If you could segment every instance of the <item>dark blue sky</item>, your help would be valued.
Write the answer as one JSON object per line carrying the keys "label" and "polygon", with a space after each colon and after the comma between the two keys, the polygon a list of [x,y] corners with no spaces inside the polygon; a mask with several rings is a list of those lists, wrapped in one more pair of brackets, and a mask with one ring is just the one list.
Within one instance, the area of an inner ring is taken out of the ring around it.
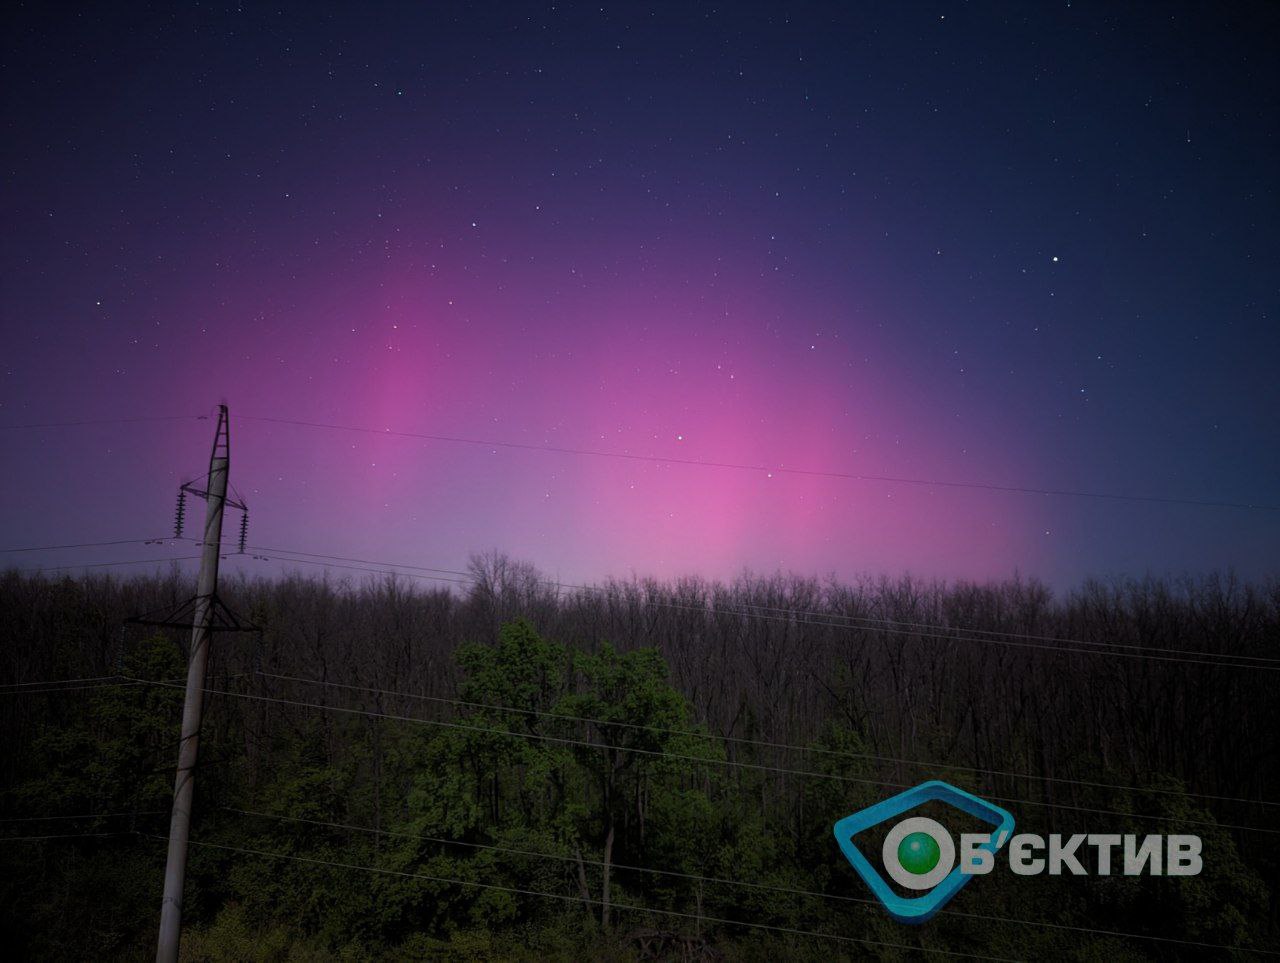
{"label": "dark blue sky", "polygon": [[[565,4],[247,5],[22,5],[5,16],[0,425],[205,412],[223,397],[244,415],[762,467],[751,472],[365,435],[237,420],[234,479],[252,503],[262,543],[456,568],[471,550],[498,546],[575,580],[628,572],[730,574],[742,568],[987,577],[1021,571],[1066,586],[1087,575],[1237,568],[1248,575],[1275,574],[1280,512],[767,475],[780,468],[1280,506],[1277,192],[1280,12],[1269,4]],[[175,484],[207,458],[207,421],[5,431],[8,490],[0,514],[5,545],[40,545],[165,533]],[[39,556],[47,564],[126,558],[118,549]]]}

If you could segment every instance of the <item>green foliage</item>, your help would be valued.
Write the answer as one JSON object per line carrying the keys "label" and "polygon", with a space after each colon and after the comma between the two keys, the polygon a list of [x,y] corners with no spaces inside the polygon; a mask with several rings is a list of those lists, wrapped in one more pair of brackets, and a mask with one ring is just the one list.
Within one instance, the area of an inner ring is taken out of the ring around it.
{"label": "green foliage", "polygon": [[[45,726],[34,741],[33,755],[42,761],[37,774],[11,792],[14,810],[63,814],[144,810],[162,806],[172,791],[172,760],[176,759],[180,693],[173,689],[141,686],[97,689],[89,698],[83,726]],[[153,679],[179,678],[185,673],[181,654],[169,639],[150,636],[124,656],[123,675]]]}
{"label": "green foliage", "polygon": [[[5,906],[4,944],[34,958],[110,958],[127,955],[148,936],[148,917],[158,912],[161,877],[156,846],[127,834],[134,830],[158,831],[162,824],[153,818],[120,819],[53,818],[24,824],[30,835],[70,835],[69,839],[29,840],[4,846],[0,904]],[[123,813],[166,809],[171,794],[180,704],[172,689],[131,686],[102,688],[91,693],[78,717],[62,724],[42,726],[33,741],[31,775],[3,795],[6,810],[52,817],[76,817],[90,813]],[[182,674],[182,654],[164,637],[146,638],[124,656],[124,673],[164,679]]]}

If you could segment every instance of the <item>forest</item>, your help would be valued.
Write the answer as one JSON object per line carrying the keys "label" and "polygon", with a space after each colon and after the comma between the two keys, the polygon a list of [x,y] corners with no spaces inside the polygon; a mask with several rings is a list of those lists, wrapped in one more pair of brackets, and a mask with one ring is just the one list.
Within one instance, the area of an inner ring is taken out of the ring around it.
{"label": "forest", "polygon": [[[1229,575],[1092,581],[1063,593],[1032,580],[942,584],[905,576],[856,581],[745,573],[733,581],[622,579],[566,589],[528,565],[496,553],[474,557],[460,585],[397,576],[224,578],[219,598],[255,630],[214,636],[184,903],[184,960],[750,960],[909,959],[963,954],[1008,959],[1246,959],[1280,947],[1280,581],[1245,583]],[[176,606],[192,594],[191,579],[177,571],[140,577],[0,574],[0,897],[3,944],[24,959],[141,959],[153,956],[189,634],[126,620]],[[891,920],[834,845],[831,825],[844,815],[927,779],[943,779],[1010,809],[1025,832],[1194,833],[1203,839],[1204,870],[1198,876],[989,876],[975,880],[924,927]]]}

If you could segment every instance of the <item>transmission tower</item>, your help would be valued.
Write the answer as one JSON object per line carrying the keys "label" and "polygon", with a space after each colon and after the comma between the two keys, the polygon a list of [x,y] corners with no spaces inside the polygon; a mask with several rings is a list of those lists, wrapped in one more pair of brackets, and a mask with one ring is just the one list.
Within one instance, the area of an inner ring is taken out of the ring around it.
{"label": "transmission tower", "polygon": [[207,505],[201,542],[202,551],[196,596],[169,610],[129,619],[131,623],[175,628],[190,627],[192,631],[170,830],[156,959],[160,963],[176,963],[178,956],[183,894],[205,684],[211,641],[215,631],[251,631],[257,628],[236,618],[217,597],[217,582],[224,511],[228,503],[244,512],[240,541],[243,552],[248,507],[227,495],[230,463],[229,418],[227,406],[221,404],[207,476],[203,488],[189,482],[181,486],[175,522],[176,536],[181,538],[185,512],[185,497],[188,493],[206,500]]}

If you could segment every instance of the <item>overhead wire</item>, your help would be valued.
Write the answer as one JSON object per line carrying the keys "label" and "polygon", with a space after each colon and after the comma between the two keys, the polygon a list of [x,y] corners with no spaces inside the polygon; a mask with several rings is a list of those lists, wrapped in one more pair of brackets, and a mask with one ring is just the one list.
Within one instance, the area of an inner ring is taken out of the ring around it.
{"label": "overhead wire", "polygon": [[[379,569],[355,566],[348,564],[321,561],[312,559],[289,557],[274,551],[271,556],[251,555],[252,559],[262,561],[284,561],[353,571],[377,575],[394,575],[398,574],[419,579],[458,584],[474,584],[474,579],[469,577],[458,578],[441,575],[430,575],[411,573],[400,573]],[[246,545],[246,552],[262,551]]]}
{"label": "overhead wire", "polygon": [[[252,856],[282,859],[331,867],[460,886],[502,891],[520,895],[591,905],[604,905],[604,901],[580,895],[550,893],[518,887],[438,876],[296,855],[244,848],[192,839],[189,844]],[[1000,963],[1016,963],[1006,958],[928,947],[914,946],[748,921],[730,919],[609,901],[609,909],[621,912],[637,912],[723,925],[738,926],[798,936],[975,959],[994,960]],[[166,837],[143,833],[136,835],[167,842]]]}
{"label": "overhead wire", "polygon": [[125,539],[85,543],[8,548],[0,549],[0,554],[10,554],[94,547],[115,546],[129,544],[161,544],[174,540],[166,536],[157,538],[145,539]]}
{"label": "overhead wire", "polygon": [[4,691],[0,691],[0,695],[32,695],[91,690],[96,690],[108,688],[124,688],[137,686],[142,683],[132,681],[107,682],[76,686],[55,686],[44,688],[11,689]]}
{"label": "overhead wire", "polygon": [[133,817],[168,814],[168,810],[153,810],[149,811],[137,811],[59,815],[50,815],[11,817],[0,817],[0,823],[33,822],[56,820],[83,820]]}
{"label": "overhead wire", "polygon": [[[1245,659],[1280,664],[1280,657],[1272,657],[1148,646],[1131,643],[1077,639],[971,628],[967,627],[865,617],[838,613],[759,605],[741,602],[724,605],[713,599],[703,608],[710,613],[744,614],[755,615],[750,609],[783,614],[789,620],[811,619],[840,620],[915,629],[921,628],[950,633],[972,633],[984,636],[994,635],[1012,639],[1116,648],[1190,656]],[[380,560],[374,560],[285,549],[248,546],[255,551],[310,557],[459,576],[478,584],[480,578],[471,572]],[[601,594],[627,602],[634,601],[614,587],[561,582],[556,580],[539,578],[537,582],[561,589]],[[670,603],[647,599],[633,599],[643,605],[664,606]],[[833,625],[837,623],[827,621],[812,624]]]}
{"label": "overhead wire", "polygon": [[[875,899],[812,891],[772,884],[708,876],[658,868],[637,866],[567,855],[458,840],[424,834],[399,832],[363,826],[222,806],[224,811],[240,815],[307,824],[320,827],[443,844],[516,856],[549,859],[575,864],[581,863],[628,872],[637,872],[712,884],[755,889],[800,897],[860,904],[867,907],[878,907],[882,904]],[[1227,950],[1242,949],[1234,946],[1143,934],[969,912],[949,907],[939,911],[945,915],[995,922],[1000,922],[1108,936]]]}
{"label": "overhead wire", "polygon": [[[134,687],[146,684],[140,680],[119,675],[83,680],[47,680],[35,682],[12,683],[0,685],[0,695],[23,695],[93,690],[108,688],[119,688]],[[61,685],[61,681],[87,683],[78,685]],[[181,677],[162,681],[173,683],[182,682]],[[226,677],[230,679],[238,678],[247,673],[239,673]]]}
{"label": "overhead wire", "polygon": [[[866,629],[880,624],[908,628],[922,628],[1052,643],[1060,643],[1076,645],[1093,645],[1132,649],[1149,652],[1157,652],[1187,655],[1228,657],[1266,662],[1280,663],[1280,657],[1259,656],[1246,654],[1191,650],[1123,642],[1075,639],[1068,637],[1015,632],[1005,630],[979,629],[962,626],[889,619],[834,612],[807,613],[829,618],[846,620],[852,623],[870,623],[870,626],[857,625]],[[754,603],[741,602],[736,604],[746,609],[782,613],[797,611],[784,606],[765,606]],[[595,588],[587,585],[588,590]]]}
{"label": "overhead wire", "polygon": [[[977,635],[963,635],[959,632],[981,632],[973,629],[959,630],[944,626],[920,626],[936,630],[928,632],[889,625],[860,626],[836,621],[828,613],[796,611],[790,616],[774,615],[712,605],[698,605],[643,598],[624,598],[620,600],[646,606],[694,612],[710,616],[736,616],[774,622],[832,628],[856,628],[890,634],[963,643],[969,642],[1062,653],[1096,655],[1174,663],[1206,665],[1225,668],[1246,668],[1280,672],[1280,659],[1231,653],[1189,652],[1185,655],[1165,655],[1161,652],[1182,653],[1177,649],[1152,649],[1134,644],[1086,640],[1068,640],[1072,645],[1049,644],[1020,640],[1020,636],[1006,632],[1013,638],[993,638]],[[372,574],[395,575],[423,580],[464,584],[478,584],[477,576],[450,570],[358,559],[369,565],[382,565],[411,571],[390,571],[315,560],[340,557],[308,553],[312,558],[289,557],[284,550],[249,547],[254,552],[272,551],[271,555],[253,555],[256,560],[294,562]],[[604,587],[586,586],[540,579],[541,583],[572,590],[606,593],[615,592],[608,597],[617,598],[616,591]],[[455,578],[444,575],[420,574],[415,569],[427,572],[452,572],[463,577]]]}
{"label": "overhead wire", "polygon": [[857,753],[816,746],[807,746],[740,737],[690,729],[679,729],[646,724],[578,716],[542,710],[528,709],[342,683],[330,680],[312,679],[258,670],[254,673],[265,678],[418,700],[480,710],[495,711],[575,722],[721,741],[741,745],[911,766],[936,770],[940,769],[1139,793],[1149,793],[1266,806],[1280,806],[1280,802],[1239,797],[1215,795],[1154,787],[1125,786],[1112,783],[1089,781],[950,764],[865,753]]}
{"label": "overhead wire", "polygon": [[0,843],[22,841],[42,841],[77,838],[101,838],[136,835],[130,829],[110,832],[80,833],[17,836],[0,836]]}
{"label": "overhead wire", "polygon": [[46,680],[0,683],[0,688],[8,688],[28,686],[50,686],[60,684],[87,683],[118,680],[120,676],[114,674],[105,676],[89,677],[81,677],[66,679]]}
{"label": "overhead wire", "polygon": [[313,558],[365,564],[382,565],[464,577],[470,580],[476,579],[474,573],[463,570],[430,567],[413,564],[406,564],[336,555],[310,552],[276,547],[252,546],[245,546],[249,550],[275,554],[284,554],[302,556],[308,556]]}
{"label": "overhead wire", "polygon": [[[399,832],[349,824],[223,806],[224,811],[240,815],[307,824],[321,827],[450,845],[523,857],[605,866],[604,861],[552,853],[457,840],[425,834]],[[941,913],[958,917],[1114,937],[1224,950],[1248,951],[1266,955],[1277,955],[1275,951],[1144,934],[969,912],[947,907]],[[818,892],[789,887],[610,862],[610,869],[626,872],[637,872],[712,884],[755,889],[794,896],[875,906],[877,901],[866,898]],[[192,844],[233,851],[244,854],[322,863],[343,868],[408,875],[443,883],[505,889],[498,885],[367,867],[191,840]],[[136,836],[165,842],[168,838],[131,829],[111,831],[26,835],[0,835],[0,843]],[[0,818],[0,823],[26,822],[67,819],[133,818],[167,814],[165,810],[49,816]],[[578,897],[510,888],[522,894],[583,901]],[[625,904],[610,903],[614,909],[665,913],[669,911]],[[704,921],[748,926],[769,925],[696,916]],[[823,938],[855,939],[815,932],[810,934]],[[588,900],[597,905],[602,901]]]}
{"label": "overhead wire", "polygon": [[45,567],[31,568],[21,568],[12,570],[21,573],[42,573],[108,567],[112,567],[169,562],[178,562],[199,560],[202,556],[172,556],[170,557],[129,560],[124,560]]}
{"label": "overhead wire", "polygon": [[846,472],[769,466],[639,454],[617,451],[480,439],[468,437],[334,424],[302,420],[240,414],[238,418],[260,422],[373,435],[453,443],[492,448],[536,451],[585,456],[611,458],[662,464],[674,464],[744,471],[921,486],[985,490],[1009,493],[1072,497],[1267,511],[1280,511],[1280,505],[1241,502],[1030,487]]}
{"label": "overhead wire", "polygon": [[[501,737],[517,738],[573,747],[603,749],[677,760],[702,765],[720,766],[823,779],[850,784],[868,785],[879,788],[909,789],[909,785],[881,780],[757,763],[605,743],[546,734],[496,729],[454,721],[428,719],[385,712],[294,700],[252,693],[205,687],[205,693],[247,700],[398,721]],[[1184,817],[1139,813],[1070,804],[991,795],[988,799],[1014,804],[1129,818],[1207,826],[1216,828],[1280,835],[1280,829],[1218,822]],[[163,681],[139,679],[144,684],[179,689],[183,686]]]}
{"label": "overhead wire", "polygon": [[[827,628],[844,628],[961,643],[969,642],[1071,654],[1100,655],[1160,662],[1280,671],[1280,658],[1266,656],[1146,646],[1122,642],[1072,639],[880,619],[868,619],[836,613],[786,609],[738,603],[736,607],[715,603],[694,605],[657,599],[621,596],[616,588],[538,579],[540,583],[566,590],[593,593],[627,603],[697,613],[712,617],[733,616]],[[251,558],[262,561],[273,560],[355,571],[367,574],[399,576],[437,582],[474,585],[480,582],[474,574],[456,570],[258,546],[246,546],[247,552],[270,552],[271,556],[255,554]],[[199,560],[200,556],[177,556],[15,569],[30,574],[109,567]],[[409,571],[395,571],[344,564],[337,559]],[[227,553],[226,558],[234,558],[236,553]],[[874,622],[865,626],[859,621]]]}
{"label": "overhead wire", "polygon": [[[783,620],[789,622],[804,617],[806,623],[829,627],[836,624],[826,621],[833,617],[850,621],[859,618],[841,615],[837,613],[809,612],[741,603],[744,608],[734,609],[713,603],[709,606],[692,606],[646,599],[635,599],[624,597],[622,601],[637,601],[643,604],[697,611],[712,615],[722,614],[739,615],[755,618],[778,620],[773,617],[761,614],[759,610],[788,612]],[[460,578],[440,578],[436,576],[415,576],[437,581],[446,581],[464,584],[475,584],[477,580],[473,574],[457,570],[388,562],[317,553],[306,553],[294,550],[253,546],[253,551],[269,551],[277,554],[284,553],[310,556],[317,559],[341,559],[373,565],[387,565],[392,567],[456,575]],[[1069,780],[992,770],[981,770],[968,767],[940,766],[949,769],[980,772],[1017,778],[1029,778],[1097,786],[1101,788],[1116,788],[1134,790],[1138,787],[1119,787],[1104,783],[1086,783],[1076,780]],[[1042,636],[1032,636],[1015,633],[995,633],[1015,638],[1042,639],[1049,641],[1062,641],[1078,645],[1116,646],[1142,649],[1141,655],[1150,658],[1159,658],[1150,655],[1147,647],[1132,646],[1125,643],[1093,642]],[[136,560],[68,566],[28,571],[51,571],[112,565],[143,564],[159,561],[178,561],[193,560],[197,557],[180,557],[173,559]],[[1164,792],[1171,794],[1197,796],[1225,801],[1274,805],[1271,801],[1246,799],[1239,797],[1213,796],[1206,794],[1195,794],[1170,790],[1150,789],[1141,791]],[[872,621],[878,624],[901,625],[918,628],[942,629],[945,633],[983,631],[949,626],[936,626],[925,623],[908,623],[877,619]],[[579,585],[542,580],[563,589],[591,592],[602,592],[616,598],[616,590],[604,587]],[[1256,659],[1269,662],[1280,661],[1264,657],[1242,656],[1219,653],[1196,653],[1221,658]],[[59,691],[58,686],[64,691],[71,691],[63,682],[76,680],[55,680],[48,689],[33,689],[32,692]],[[829,751],[814,747],[798,747],[775,743],[766,743],[756,740],[757,744],[808,751]],[[349,566],[330,566],[369,572],[373,574],[403,575],[411,573],[399,572],[386,572]],[[912,760],[893,759],[889,757],[871,757],[883,760],[912,765],[936,765]],[[39,546],[26,549],[15,549],[11,551],[32,551],[72,546]],[[326,564],[299,558],[282,558],[283,561],[305,562],[309,564]],[[152,540],[120,540],[110,543],[84,543],[84,545],[101,544],[119,544],[125,541],[153,541]],[[1036,645],[1031,648],[1051,648],[1063,650],[1061,646],[1047,645]],[[408,693],[393,693],[398,695],[416,698],[431,698]],[[1000,640],[978,638],[972,641],[986,641],[1002,644]],[[959,641],[970,640],[947,635],[943,637]],[[734,737],[722,737],[730,741],[739,741]],[[1233,665],[1238,664],[1222,662],[1212,664]],[[1200,661],[1180,658],[1175,661]],[[850,625],[851,628],[867,628],[864,626]],[[806,621],[811,617],[819,620],[815,622]],[[391,694],[391,690],[377,690]],[[922,635],[912,630],[911,635]],[[1183,650],[1156,650],[1181,652]],[[488,707],[500,710],[505,707]],[[1121,655],[1125,653],[1102,653]],[[318,681],[294,679],[296,681]],[[36,685],[39,683],[27,683],[27,685]],[[937,637],[926,634],[925,637]],[[1077,651],[1072,648],[1065,651]],[[446,702],[451,700],[439,699]]]}
{"label": "overhead wire", "polygon": [[[641,454],[621,451],[518,442],[338,424],[240,413],[240,419],[290,426],[497,448],[619,459],[660,464],[672,464],[743,471],[929,487],[994,491],[1008,493],[1082,498],[1263,511],[1280,511],[1280,505],[1264,503],[1052,488],[839,471],[796,468],[783,465],[752,464]],[[0,425],[0,430],[21,430],[187,420],[208,420],[209,414],[199,415],[166,415],[113,419],[88,419],[8,425]]]}
{"label": "overhead wire", "polygon": [[150,422],[191,420],[207,420],[208,415],[169,415],[165,416],[150,416],[116,419],[99,419],[7,425],[0,425],[0,430],[20,430],[103,425],[128,424]]}
{"label": "overhead wire", "polygon": [[[961,643],[970,642],[1059,653],[1097,655],[1162,662],[1213,666],[1223,668],[1248,668],[1266,671],[1280,671],[1280,659],[1232,653],[1192,652],[1187,655],[1162,655],[1161,652],[1180,652],[1184,650],[1151,648],[1125,643],[1071,639],[1072,646],[1019,640],[1019,636],[1009,633],[1014,638],[990,638],[983,635],[965,635],[961,632],[977,633],[983,630],[959,629],[942,626],[921,626],[939,630],[928,632],[889,625],[861,626],[833,620],[846,617],[827,613],[796,611],[791,616],[773,615],[712,605],[694,605],[651,599],[627,599],[621,601],[634,601],[646,606],[694,612],[712,616],[736,616],[774,622],[832,628],[850,628]],[[474,575],[456,577],[360,567],[336,562],[318,561],[314,558],[289,557],[276,548],[272,556],[252,555],[252,559],[264,561],[274,560],[356,571],[368,574],[393,575],[454,584],[478,584]],[[20,569],[14,571],[31,574],[95,568],[198,560],[201,556],[177,556],[162,558],[127,560]],[[609,594],[609,588],[539,580],[566,589]],[[367,564],[409,569],[422,569],[426,567],[372,561]],[[246,546],[249,551],[259,552],[265,549]],[[1206,656],[1192,659],[1191,654]],[[431,569],[442,573],[451,570]],[[233,552],[224,557],[236,557]],[[318,553],[308,553],[319,558]]]}
{"label": "overhead wire", "polygon": [[[464,700],[256,670],[252,673],[238,673],[227,678],[238,678],[251,674],[268,679],[362,692],[473,709],[503,712],[565,721],[691,737],[740,745],[910,766],[925,769],[962,772],[1144,794],[1153,794],[1272,807],[1280,806],[1280,802],[1246,797],[1219,795],[1158,787],[1130,786],[1112,783],[1056,777],[890,756],[740,737],[690,729],[680,729],[616,720],[610,720]],[[132,679],[119,676],[104,676],[91,678],[0,684],[0,695],[42,693],[147,685],[161,680]],[[175,687],[182,679],[164,680]],[[61,682],[94,684],[62,686]]]}
{"label": "overhead wire", "polygon": [[[867,754],[854,754],[842,753],[842,755],[916,766],[982,773],[1013,778],[1034,779],[1050,782],[1057,782],[1095,787],[1196,797],[1213,800],[1270,806],[1278,805],[1272,801],[1162,789],[1154,787],[1147,788],[1118,786],[1113,784],[1034,775],[1023,773],[958,766]],[[405,563],[397,563],[318,553],[312,553],[274,547],[252,546],[253,551],[268,551],[279,554],[285,552],[298,555],[305,555],[320,559],[341,559],[375,565],[387,565],[392,567],[451,574],[461,576],[457,579],[439,579],[464,584],[475,584],[477,578],[474,574],[452,569],[435,568]],[[793,746],[760,740],[744,740],[739,737],[721,736],[726,741],[799,751],[814,752],[828,754],[836,752],[818,747]],[[65,684],[80,681],[94,682],[98,679],[86,680],[51,680],[47,682],[0,684],[0,693],[14,685],[48,685],[47,689],[32,689],[33,693],[60,691],[74,691]],[[712,603],[712,607],[676,605],[679,608],[706,612],[710,614],[743,614],[740,610],[723,608]],[[439,697],[429,697],[412,693],[396,692],[392,690],[369,690],[391,695],[459,704],[464,704],[459,700],[449,700]],[[827,616],[831,613],[812,612],[746,604],[747,609],[760,609],[787,612],[795,616]],[[617,591],[601,587],[546,581],[550,584],[567,589],[604,592],[612,594]],[[887,622],[894,625],[905,625],[923,628],[942,628],[953,631],[968,631],[977,632],[981,630],[936,626],[925,623],[906,623],[889,620],[874,620]],[[1014,633],[999,633],[1019,638],[1041,638],[1054,641],[1063,641],[1078,644],[1088,644],[1080,640],[1062,639],[1056,637],[1036,636],[1026,636]],[[369,572],[373,574],[410,574],[406,573],[385,572],[348,566],[334,566]],[[673,604],[647,599],[635,599],[643,604],[663,606],[669,606]],[[302,679],[298,677],[292,677],[293,681],[335,685],[341,684]],[[299,558],[289,558],[280,560],[306,562],[310,564],[324,564]],[[45,548],[70,547],[75,546],[45,546],[13,551],[38,550]],[[507,711],[520,711],[509,707],[487,706],[486,708]],[[767,616],[752,612],[747,612],[748,617],[767,618]],[[1093,643],[1103,645],[1126,645],[1123,643]],[[98,563],[101,564],[136,564],[134,561],[120,563]],[[118,542],[86,544],[118,544]],[[103,679],[112,679],[116,677],[99,677]],[[426,576],[435,582],[436,577]],[[64,568],[76,568],[80,566],[67,566]],[[129,685],[134,683],[118,683],[122,685]],[[622,601],[633,601],[625,597]],[[351,686],[347,688],[368,688]],[[128,541],[145,541],[143,540],[124,540]]]}

